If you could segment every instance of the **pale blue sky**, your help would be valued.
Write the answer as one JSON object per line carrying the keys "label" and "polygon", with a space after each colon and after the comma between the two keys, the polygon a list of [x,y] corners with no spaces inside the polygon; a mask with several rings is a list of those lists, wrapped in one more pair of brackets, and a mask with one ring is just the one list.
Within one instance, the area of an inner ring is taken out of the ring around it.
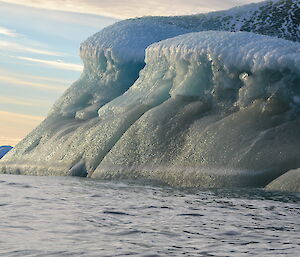
{"label": "pale blue sky", "polygon": [[66,88],[80,76],[82,67],[82,63],[78,54],[79,44],[89,36],[103,28],[117,21],[117,19],[87,14],[81,14],[69,12],[52,11],[43,9],[39,9],[0,2],[0,119],[0,145],[9,144],[14,145],[23,137],[34,128],[47,113],[52,104],[63,92]]}
{"label": "pale blue sky", "polygon": [[123,18],[147,15],[171,15],[196,13],[223,9],[251,2],[256,2],[260,0],[212,0],[208,1],[194,0],[147,0],[143,1],[131,0],[54,0],[50,1],[42,0],[0,0],[0,140],[0,145],[10,144],[14,145],[28,133],[46,116],[49,109],[54,102],[63,92],[66,88],[80,76],[82,68],[82,63],[78,54],[79,44],[89,36],[103,28]]}

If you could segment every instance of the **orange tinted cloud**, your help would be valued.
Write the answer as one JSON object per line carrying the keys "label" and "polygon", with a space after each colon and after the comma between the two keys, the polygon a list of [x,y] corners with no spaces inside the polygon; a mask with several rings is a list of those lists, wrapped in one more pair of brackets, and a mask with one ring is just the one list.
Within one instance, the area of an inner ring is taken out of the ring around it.
{"label": "orange tinted cloud", "polygon": [[0,26],[0,35],[2,35],[12,37],[16,37],[21,36],[13,30]]}
{"label": "orange tinted cloud", "polygon": [[12,112],[0,111],[0,145],[12,145],[14,146],[16,144],[30,132],[45,118],[41,116],[37,116],[21,114]]}
{"label": "orange tinted cloud", "polygon": [[38,63],[53,67],[58,69],[69,70],[78,71],[82,71],[83,69],[83,65],[71,63],[69,63],[58,61],[53,61],[41,59],[32,58],[28,57],[19,56],[15,58],[17,58],[21,60]]}
{"label": "orange tinted cloud", "polygon": [[238,0],[240,1],[232,0],[209,0],[211,1],[203,0],[143,0],[145,1],[137,0],[59,0],[53,0],[49,1],[41,0],[1,0],[4,2],[24,5],[34,7],[54,10],[74,12],[103,15],[111,17],[122,18],[120,19],[149,15],[174,15],[191,14],[227,9],[234,6],[255,2],[259,2],[262,0]]}
{"label": "orange tinted cloud", "polygon": [[[17,43],[1,40],[0,41],[0,49],[3,50],[8,50],[14,52],[26,52],[38,54],[54,56],[60,56],[64,54],[52,51],[44,50],[25,46]],[[1,34],[1,30],[0,32]]]}
{"label": "orange tinted cloud", "polygon": [[17,85],[26,86],[44,89],[57,91],[61,91],[61,92],[65,90],[65,88],[60,87],[51,85],[44,83],[28,81],[15,77],[11,77],[0,75],[0,79],[3,83],[4,82]]}

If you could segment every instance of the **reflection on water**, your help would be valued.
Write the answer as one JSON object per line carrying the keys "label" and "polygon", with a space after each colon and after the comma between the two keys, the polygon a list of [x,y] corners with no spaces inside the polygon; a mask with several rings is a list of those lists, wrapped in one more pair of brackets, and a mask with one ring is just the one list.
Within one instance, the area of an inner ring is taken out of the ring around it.
{"label": "reflection on water", "polygon": [[136,185],[132,183],[115,183],[83,178],[59,177],[40,177],[0,175],[0,256],[171,256],[297,256],[300,249],[300,207],[299,203],[300,195],[277,192],[267,192],[261,189],[210,190],[188,189],[183,190],[153,185]]}

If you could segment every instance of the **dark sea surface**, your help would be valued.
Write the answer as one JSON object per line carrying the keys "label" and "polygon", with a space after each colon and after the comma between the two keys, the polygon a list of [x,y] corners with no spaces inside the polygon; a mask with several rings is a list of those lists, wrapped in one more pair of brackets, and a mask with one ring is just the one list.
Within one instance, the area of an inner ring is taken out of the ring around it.
{"label": "dark sea surface", "polygon": [[135,184],[128,182],[107,182],[85,178],[63,177],[40,177],[5,175],[0,175],[0,256],[142,256],[146,257],[165,256],[300,256],[300,194],[269,192],[259,189],[245,189],[223,190],[177,189],[163,186]]}

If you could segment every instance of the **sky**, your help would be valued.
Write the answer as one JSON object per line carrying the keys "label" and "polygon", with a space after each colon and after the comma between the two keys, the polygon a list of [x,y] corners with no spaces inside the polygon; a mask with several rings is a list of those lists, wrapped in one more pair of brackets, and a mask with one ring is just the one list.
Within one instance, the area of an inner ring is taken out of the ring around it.
{"label": "sky", "polygon": [[78,79],[83,68],[78,51],[80,43],[93,34],[105,27],[123,19],[151,15],[176,15],[191,14],[221,10],[253,2],[260,2],[260,0],[147,0],[28,0],[0,0],[0,145],[15,145],[45,118],[50,108],[59,97],[72,83]]}

